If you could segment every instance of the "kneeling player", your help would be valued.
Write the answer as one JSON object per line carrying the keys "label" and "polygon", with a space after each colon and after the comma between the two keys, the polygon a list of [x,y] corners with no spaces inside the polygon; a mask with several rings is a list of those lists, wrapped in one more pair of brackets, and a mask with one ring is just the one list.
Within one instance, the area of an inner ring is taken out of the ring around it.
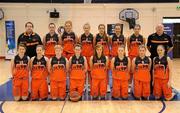
{"label": "kneeling player", "polygon": [[11,62],[11,68],[13,80],[12,81],[13,92],[14,100],[18,101],[18,100],[22,99],[23,100],[27,100],[28,96],[28,92],[29,84],[28,86],[29,76],[29,65],[30,59],[29,57],[25,55],[26,49],[25,45],[21,44],[19,44],[18,47],[18,53]]}
{"label": "kneeling player", "polygon": [[67,58],[66,58],[63,56],[62,55],[63,49],[61,45],[55,45],[55,53],[56,55],[50,59],[49,69],[50,75],[50,92],[52,100],[56,100],[58,97],[60,100],[64,100],[66,95],[66,77],[69,65],[68,62]]}
{"label": "kneeling player", "polygon": [[38,45],[36,48],[36,50],[37,56],[32,57],[31,60],[31,70],[32,68],[31,74],[32,78],[31,85],[31,96],[32,100],[46,100],[48,96],[48,86],[47,82],[48,70],[47,71],[48,65],[48,58],[44,56],[43,55],[44,50],[43,45]]}
{"label": "kneeling player", "polygon": [[117,51],[118,55],[117,56],[112,58],[111,65],[112,72],[113,84],[112,94],[112,98],[115,99],[115,100],[120,98],[121,97],[123,99],[127,99],[128,97],[128,81],[130,76],[129,75],[130,69],[131,63],[130,65],[130,60],[129,58],[125,56],[125,48],[124,46],[120,46]]}
{"label": "kneeling player", "polygon": [[108,61],[108,57],[103,54],[103,46],[101,44],[97,44],[95,47],[95,51],[93,56],[90,59],[91,75],[92,79],[91,86],[91,95],[95,101],[96,99],[97,101],[98,97],[99,95],[103,101],[104,100],[106,95],[107,89],[107,77]]}
{"label": "kneeling player", "polygon": [[71,57],[70,58],[69,62],[70,68],[70,95],[73,91],[77,91],[79,94],[81,98],[83,94],[83,92],[85,81],[86,74],[87,68],[87,62],[85,57],[81,55],[82,46],[78,44],[74,46],[75,55]]}
{"label": "kneeling player", "polygon": [[160,99],[163,95],[166,100],[170,100],[173,99],[174,94],[172,92],[171,81],[172,83],[172,61],[169,57],[165,55],[165,50],[163,45],[159,45],[157,48],[157,50],[158,56],[154,58],[153,65],[154,63],[153,75],[154,91],[154,97],[155,95],[156,99]]}
{"label": "kneeling player", "polygon": [[139,48],[139,55],[135,58],[133,59],[132,66],[133,75],[134,87],[134,94],[135,98],[139,100],[140,99],[149,99],[150,93],[150,75],[151,59],[149,57],[145,56],[146,50],[145,46],[144,45],[140,45]]}

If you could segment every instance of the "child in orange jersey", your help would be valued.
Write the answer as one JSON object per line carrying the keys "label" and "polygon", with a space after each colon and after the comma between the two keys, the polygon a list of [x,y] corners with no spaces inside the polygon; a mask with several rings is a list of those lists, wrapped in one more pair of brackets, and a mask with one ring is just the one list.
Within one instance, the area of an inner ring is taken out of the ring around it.
{"label": "child in orange jersey", "polygon": [[64,28],[65,26],[65,31],[63,33],[61,37],[60,42],[63,46],[63,56],[64,56],[68,59],[72,56],[74,55],[74,46],[78,41],[78,39],[74,32],[72,30],[72,22],[71,21],[67,21],[66,20],[65,24]]}
{"label": "child in orange jersey", "polygon": [[60,100],[64,100],[66,95],[66,77],[69,66],[68,59],[63,56],[62,55],[63,49],[61,45],[55,45],[55,54],[57,55],[51,58],[49,64],[50,62],[49,66],[50,78],[50,92],[52,100],[55,100],[59,98]]}
{"label": "child in orange jersey", "polygon": [[49,58],[49,59],[54,56],[55,56],[55,53],[54,46],[59,43],[59,37],[57,33],[55,31],[56,27],[54,23],[50,23],[48,27],[49,29],[49,34],[48,32],[44,38],[43,37],[43,42],[45,49],[45,56]]}
{"label": "child in orange jersey", "polygon": [[110,38],[110,42],[112,47],[111,51],[111,55],[112,57],[116,57],[118,54],[117,55],[118,49],[118,47],[122,45],[124,45],[125,47],[126,43],[126,39],[122,33],[121,35],[121,24],[117,23],[116,25],[115,23],[115,29],[114,30],[115,32],[112,36],[112,38]]}
{"label": "child in orange jersey", "polygon": [[25,100],[27,100],[28,96],[29,80],[29,65],[30,59],[29,57],[25,55],[26,50],[26,46],[22,44],[19,44],[18,47],[18,53],[11,62],[11,71],[13,79],[12,78],[12,83],[14,100],[19,101],[20,99]]}
{"label": "child in orange jersey", "polygon": [[86,75],[87,67],[87,62],[85,57],[81,55],[82,47],[81,45],[77,44],[76,44],[74,48],[75,53],[76,54],[71,57],[70,58],[69,62],[70,70],[70,95],[73,91],[77,91],[79,93],[79,97],[80,95],[82,100],[82,97],[84,88]]}
{"label": "child in orange jersey", "polygon": [[31,99],[34,100],[46,100],[48,96],[48,86],[47,82],[48,70],[48,66],[49,62],[47,57],[43,56],[43,54],[44,50],[43,45],[38,45],[36,48],[36,50],[37,56],[32,57],[31,60],[30,67],[31,65],[31,74],[32,78],[31,85]]}
{"label": "child in orange jersey", "polygon": [[112,58],[111,64],[112,74],[113,81],[112,98],[116,100],[117,100],[121,97],[123,99],[128,99],[128,81],[130,76],[129,75],[131,63],[129,58],[125,56],[125,46],[121,46],[123,45],[119,46],[117,51],[118,55],[117,56]]}
{"label": "child in orange jersey", "polygon": [[108,57],[103,54],[103,46],[101,44],[97,44],[95,47],[95,51],[93,57],[92,55],[90,59],[91,75],[92,79],[91,86],[91,96],[92,96],[94,100],[98,99],[99,95],[101,99],[104,100],[106,95],[107,89],[107,77],[108,61]]}
{"label": "child in orange jersey", "polygon": [[170,100],[173,99],[174,95],[174,93],[172,93],[172,86],[171,88],[172,82],[172,61],[169,57],[165,55],[165,49],[163,45],[159,45],[157,48],[157,50],[158,56],[154,58],[153,65],[154,65],[153,68],[153,78],[154,92],[153,92],[155,97],[157,98],[155,99],[160,99],[163,95],[166,100]]}
{"label": "child in orange jersey", "polygon": [[138,57],[138,49],[139,45],[145,44],[145,38],[143,38],[143,37],[140,33],[141,27],[138,23],[137,25],[135,25],[134,29],[134,33],[128,38],[127,43],[128,51],[128,55],[131,60],[132,61],[137,55]]}
{"label": "child in orange jersey", "polygon": [[132,64],[133,79],[134,83],[134,94],[135,98],[139,100],[140,99],[147,99],[145,100],[149,99],[150,93],[150,73],[151,63],[151,59],[145,55],[146,51],[146,47],[144,45],[140,45],[139,48],[139,55],[135,58],[133,59]]}
{"label": "child in orange jersey", "polygon": [[103,45],[104,51],[104,55],[108,56],[108,58],[110,54],[109,47],[109,37],[106,33],[105,29],[105,25],[103,24],[99,24],[98,28],[99,32],[94,38],[94,45],[100,44]]}

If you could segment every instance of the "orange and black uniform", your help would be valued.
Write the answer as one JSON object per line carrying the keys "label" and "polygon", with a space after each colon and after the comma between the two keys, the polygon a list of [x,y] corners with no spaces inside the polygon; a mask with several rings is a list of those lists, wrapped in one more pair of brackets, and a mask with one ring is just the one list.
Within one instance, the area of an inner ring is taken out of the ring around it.
{"label": "orange and black uniform", "polygon": [[100,44],[103,45],[104,53],[105,56],[109,56],[110,54],[108,41],[108,37],[106,36],[102,36],[99,34],[97,34],[96,37],[96,44]]}
{"label": "orange and black uniform", "polygon": [[74,46],[76,42],[75,39],[76,41],[76,37],[74,32],[67,33],[66,30],[62,35],[63,49],[63,56],[64,56],[69,59],[70,57],[74,55]]}
{"label": "orange and black uniform", "polygon": [[106,95],[107,89],[107,73],[106,64],[107,60],[106,62],[106,58],[105,56],[101,56],[99,59],[97,56],[93,56],[93,67],[91,71],[92,82],[91,85],[91,95],[94,97],[96,97],[100,95],[100,96],[104,97]]}
{"label": "orange and black uniform", "polygon": [[55,33],[52,37],[49,32],[47,35],[46,33],[45,42],[46,40],[45,45],[45,56],[49,58],[53,57],[54,55],[55,57],[55,51],[54,47],[57,43],[58,44],[59,41],[58,34]]}
{"label": "orange and black uniform", "polygon": [[135,34],[132,34],[130,37],[130,42],[128,54],[131,61],[134,60],[132,59],[138,56],[139,45],[143,44],[143,37],[144,36],[140,35],[137,37],[136,38]]}
{"label": "orange and black uniform", "polygon": [[172,96],[172,88],[170,87],[168,87],[169,75],[169,70],[168,65],[167,56],[163,56],[162,58],[156,57],[154,59],[154,66],[155,64],[154,69],[154,93],[153,91],[154,95],[154,96],[159,97],[163,96],[162,95],[166,98],[171,98]]}
{"label": "orange and black uniform", "polygon": [[89,64],[90,58],[93,54],[93,36],[91,33],[87,36],[84,34],[81,35],[81,39],[82,49],[82,55],[86,57],[88,65],[88,69],[90,66]]}
{"label": "orange and black uniform", "polygon": [[52,57],[51,64],[52,68],[51,66],[50,78],[50,82],[51,96],[53,98],[58,98],[58,97],[62,99],[64,99],[66,95],[66,61],[65,57],[61,56],[59,59],[56,57]]}
{"label": "orange and black uniform", "polygon": [[112,43],[111,56],[113,57],[117,56],[117,52],[118,48],[120,45],[124,45],[124,41],[125,41],[124,35],[120,35],[119,38],[115,33],[112,37]]}
{"label": "orange and black uniform", "polygon": [[117,56],[115,57],[114,66],[114,70],[112,70],[113,86],[112,92],[112,96],[116,98],[122,97],[123,98],[128,98],[128,82],[130,75],[129,77],[128,66],[128,58],[126,57],[122,58],[124,59],[119,59],[119,57]]}
{"label": "orange and black uniform", "polygon": [[150,73],[149,66],[150,62],[149,58],[145,56],[142,60],[139,56],[137,56],[135,62],[136,68],[135,66],[134,77],[134,95],[136,98],[140,98],[142,97],[146,98],[150,96]]}
{"label": "orange and black uniform", "polygon": [[32,71],[31,75],[32,73],[31,89],[32,90],[31,93],[31,97],[33,100],[36,99],[40,98],[43,99],[47,98],[48,94],[47,76],[48,74],[46,66],[47,63],[44,57],[44,55],[41,59],[37,59],[37,57],[35,57],[33,61]]}
{"label": "orange and black uniform", "polygon": [[29,77],[28,62],[28,57],[26,56],[25,55],[22,59],[18,56],[20,55],[16,55],[14,59],[15,69],[14,71],[16,72],[14,73],[12,82],[13,84],[13,96],[28,96],[28,92],[29,84],[28,86]]}
{"label": "orange and black uniform", "polygon": [[33,32],[30,36],[26,33],[22,33],[19,37],[18,40],[18,44],[22,43],[23,45],[24,43],[27,49],[26,50],[26,55],[30,57],[30,58],[34,56],[36,56],[36,46],[40,44],[41,46],[42,42],[40,36],[36,33]]}
{"label": "orange and black uniform", "polygon": [[85,63],[84,58],[85,57],[81,56],[78,58],[74,55],[73,57],[72,55],[71,64],[70,79],[70,93],[73,91],[77,91],[81,97],[83,95],[83,91],[85,82],[85,78],[84,63]]}

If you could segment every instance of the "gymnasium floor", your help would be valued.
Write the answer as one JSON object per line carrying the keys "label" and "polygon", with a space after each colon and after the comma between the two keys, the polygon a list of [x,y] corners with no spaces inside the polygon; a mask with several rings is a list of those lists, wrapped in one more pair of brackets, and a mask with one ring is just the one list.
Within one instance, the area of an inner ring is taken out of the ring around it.
{"label": "gymnasium floor", "polygon": [[[4,92],[11,92],[11,88],[9,84],[11,84],[10,77],[11,79],[10,70],[10,61],[8,61],[0,60],[0,113],[163,113],[180,113],[180,108],[179,110],[180,102],[180,97],[178,92],[180,92],[180,59],[174,59],[173,62],[173,83],[172,85],[178,95],[174,101],[137,101],[132,98],[130,100],[126,101],[120,101],[122,100],[116,101],[109,100],[103,101],[82,101],[75,103],[68,101],[24,101],[18,102],[12,101],[12,95],[9,93],[5,94]],[[3,90],[1,88],[5,87]]]}

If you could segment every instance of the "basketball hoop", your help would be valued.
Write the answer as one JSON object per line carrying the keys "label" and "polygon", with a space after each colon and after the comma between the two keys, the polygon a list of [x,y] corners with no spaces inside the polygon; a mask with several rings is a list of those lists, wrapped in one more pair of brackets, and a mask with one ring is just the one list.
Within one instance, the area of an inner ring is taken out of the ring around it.
{"label": "basketball hoop", "polygon": [[123,21],[125,21],[129,23],[129,27],[130,29],[134,28],[135,24],[136,24],[136,20],[139,19],[139,15],[138,11],[132,8],[128,8],[123,10],[119,13],[119,19]]}

